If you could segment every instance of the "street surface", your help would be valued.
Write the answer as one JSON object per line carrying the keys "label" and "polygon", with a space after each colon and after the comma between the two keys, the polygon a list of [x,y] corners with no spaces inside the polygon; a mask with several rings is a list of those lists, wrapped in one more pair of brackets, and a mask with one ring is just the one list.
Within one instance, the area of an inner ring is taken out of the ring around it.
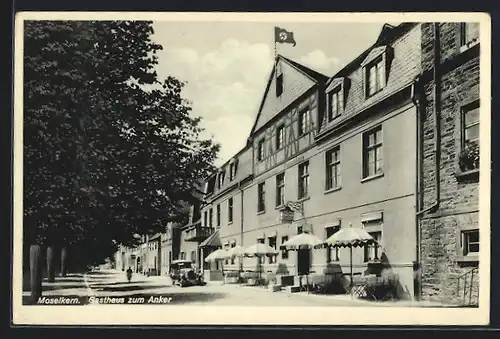
{"label": "street surface", "polygon": [[[441,306],[437,305],[408,302],[377,302],[352,299],[347,295],[316,295],[303,292],[291,294],[283,291],[279,292],[270,292],[264,287],[250,287],[231,284],[223,285],[219,282],[209,283],[204,286],[177,287],[173,286],[168,276],[156,276],[148,277],[134,272],[131,283],[127,282],[125,271],[95,271],[87,274],[71,275],[67,277],[57,277],[55,283],[43,282],[43,296],[75,296],[86,297],[94,303],[102,303],[106,304],[117,303],[124,299],[131,302],[161,305],[171,304],[245,306],[360,306],[364,307],[377,306]],[[25,291],[22,296],[25,301],[29,299],[29,291]]]}

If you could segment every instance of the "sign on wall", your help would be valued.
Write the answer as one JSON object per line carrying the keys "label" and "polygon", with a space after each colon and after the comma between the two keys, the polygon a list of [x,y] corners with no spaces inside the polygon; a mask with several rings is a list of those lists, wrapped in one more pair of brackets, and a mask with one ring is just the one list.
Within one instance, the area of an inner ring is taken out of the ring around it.
{"label": "sign on wall", "polygon": [[280,211],[280,223],[292,223],[294,218],[294,211],[293,211],[289,209],[284,209]]}

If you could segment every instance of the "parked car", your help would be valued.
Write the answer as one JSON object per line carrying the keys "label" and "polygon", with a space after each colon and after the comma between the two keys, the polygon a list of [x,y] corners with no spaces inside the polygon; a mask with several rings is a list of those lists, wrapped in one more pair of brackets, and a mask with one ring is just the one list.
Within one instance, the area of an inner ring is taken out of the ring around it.
{"label": "parked car", "polygon": [[194,267],[192,262],[188,260],[174,260],[170,266],[169,275],[172,280],[173,284],[182,287],[198,285],[205,285],[204,279],[202,274],[198,273]]}

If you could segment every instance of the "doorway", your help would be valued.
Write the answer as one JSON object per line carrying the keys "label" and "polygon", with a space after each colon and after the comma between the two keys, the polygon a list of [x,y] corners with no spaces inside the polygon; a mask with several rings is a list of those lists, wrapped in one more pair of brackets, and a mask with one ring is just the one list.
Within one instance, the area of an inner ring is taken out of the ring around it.
{"label": "doorway", "polygon": [[309,249],[299,249],[297,253],[297,270],[298,275],[302,275],[309,274],[311,250]]}

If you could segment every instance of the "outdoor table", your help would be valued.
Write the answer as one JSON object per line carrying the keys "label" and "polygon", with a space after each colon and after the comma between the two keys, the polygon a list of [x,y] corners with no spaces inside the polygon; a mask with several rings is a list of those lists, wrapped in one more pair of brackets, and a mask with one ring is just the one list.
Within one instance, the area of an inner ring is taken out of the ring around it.
{"label": "outdoor table", "polygon": [[357,297],[367,297],[372,299],[376,301],[379,300],[385,300],[389,298],[393,298],[394,296],[392,292],[392,286],[389,282],[378,276],[359,276],[362,274],[357,274],[359,277],[354,278],[352,286],[350,286],[349,291],[350,294]]}

